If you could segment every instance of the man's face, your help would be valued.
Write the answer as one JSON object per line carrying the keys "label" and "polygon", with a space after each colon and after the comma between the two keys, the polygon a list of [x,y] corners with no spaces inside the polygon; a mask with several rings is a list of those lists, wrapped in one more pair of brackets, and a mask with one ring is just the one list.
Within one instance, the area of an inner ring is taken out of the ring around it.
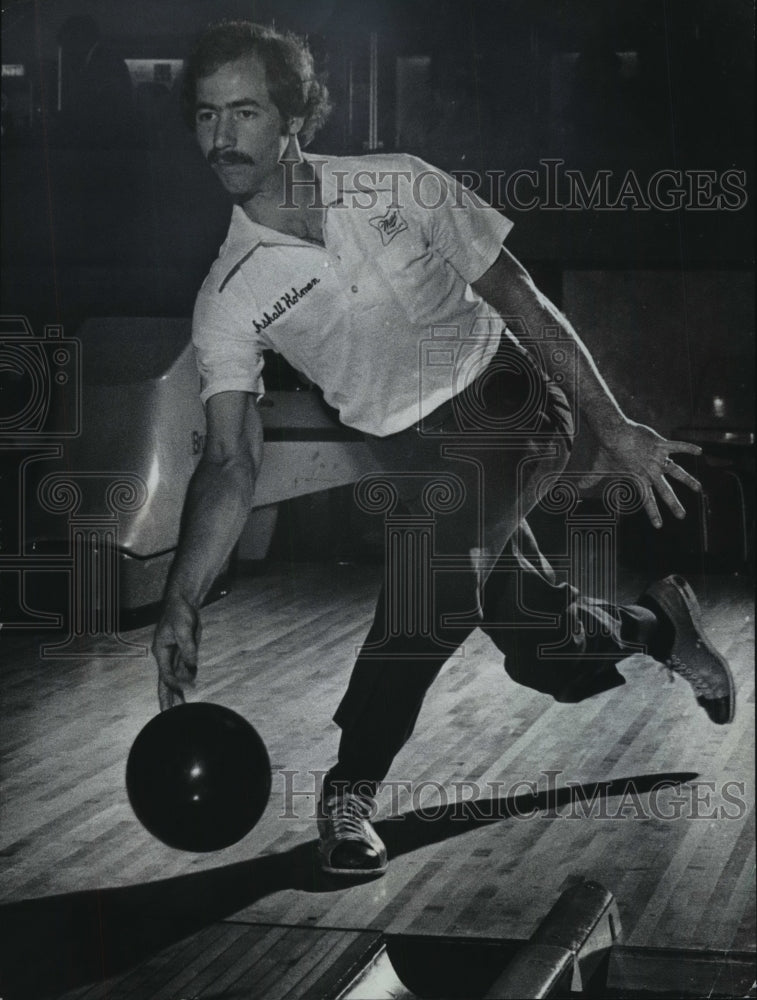
{"label": "man's face", "polygon": [[199,78],[196,85],[196,133],[203,153],[227,190],[234,196],[243,200],[256,194],[275,178],[280,157],[286,145],[286,136],[281,135],[281,115],[269,96],[264,66],[256,56],[252,55],[223,65],[211,75]]}

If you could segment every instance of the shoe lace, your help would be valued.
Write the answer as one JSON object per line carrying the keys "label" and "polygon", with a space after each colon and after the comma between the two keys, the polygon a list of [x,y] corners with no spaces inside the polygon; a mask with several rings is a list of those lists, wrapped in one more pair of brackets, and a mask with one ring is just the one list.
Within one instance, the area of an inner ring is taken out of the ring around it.
{"label": "shoe lace", "polygon": [[326,806],[328,817],[336,836],[341,838],[350,835],[362,837],[365,831],[364,824],[369,814],[369,805],[354,795],[346,794],[333,800],[327,801]]}
{"label": "shoe lace", "polygon": [[702,674],[688,664],[675,654],[671,654],[665,665],[672,681],[674,677],[675,672],[683,677],[694,689],[698,696],[705,697],[713,697],[714,689],[712,686]]}

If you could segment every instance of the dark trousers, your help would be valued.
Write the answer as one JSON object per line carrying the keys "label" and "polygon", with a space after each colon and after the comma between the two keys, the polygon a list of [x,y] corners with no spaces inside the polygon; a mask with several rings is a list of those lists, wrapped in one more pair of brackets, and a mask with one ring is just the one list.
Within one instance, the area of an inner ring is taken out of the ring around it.
{"label": "dark trousers", "polygon": [[656,623],[653,613],[639,606],[615,606],[581,596],[575,588],[560,582],[538,546],[525,518],[566,465],[574,431],[566,396],[518,349],[507,344],[476,382],[419,424],[397,434],[369,441],[381,473],[362,482],[357,499],[368,509],[385,511],[386,543],[385,575],[372,626],[355,663],[349,686],[333,718],[342,730],[338,760],[327,776],[327,787],[357,787],[372,795],[413,730],[427,690],[443,666],[477,626],[483,629],[505,655],[505,668],[512,679],[566,702],[575,702],[624,683],[614,663],[653,642]]}

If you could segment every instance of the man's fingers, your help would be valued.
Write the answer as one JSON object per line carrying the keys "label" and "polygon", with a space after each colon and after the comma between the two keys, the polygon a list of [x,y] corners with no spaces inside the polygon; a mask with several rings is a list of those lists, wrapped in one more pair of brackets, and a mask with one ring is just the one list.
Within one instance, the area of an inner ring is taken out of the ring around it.
{"label": "man's fingers", "polygon": [[[153,651],[158,665],[158,694],[161,711],[185,702],[184,685],[194,686],[197,673],[197,665],[196,660],[188,660],[184,658],[178,645],[174,643],[155,647]],[[197,651],[190,646],[191,651]]]}
{"label": "man's fingers", "polygon": [[197,649],[194,643],[165,642],[161,644],[155,643],[152,650],[158,666],[159,673],[166,678],[174,678],[183,683],[193,683],[197,674]]}
{"label": "man's fingers", "polygon": [[684,453],[697,456],[702,454],[702,449],[700,446],[690,442],[676,441],[668,441],[667,444],[669,451],[673,453]]}
{"label": "man's fingers", "polygon": [[157,635],[152,646],[152,652],[157,664],[160,673],[170,673],[172,668],[172,663],[176,646],[172,643],[159,643]]}
{"label": "man's fingers", "polygon": [[664,469],[665,475],[673,478],[685,485],[692,490],[696,492],[701,492],[702,488],[699,481],[671,460],[669,460]]}
{"label": "man's fingers", "polygon": [[158,693],[160,710],[165,711],[173,707],[178,704],[183,704],[185,701],[185,696],[180,686],[172,686],[166,683],[161,676],[159,677],[158,684]]}
{"label": "man's fingers", "polygon": [[662,475],[656,485],[657,491],[663,501],[675,516],[680,519],[685,517],[686,511],[673,490],[664,477]]}
{"label": "man's fingers", "polygon": [[196,663],[199,638],[199,622],[182,620],[174,623],[172,631],[173,645],[177,650],[182,660],[187,663]]}
{"label": "man's fingers", "polygon": [[200,622],[196,611],[184,598],[176,597],[167,602],[163,615],[156,629],[152,649],[158,668],[158,695],[161,711],[185,702],[184,686],[194,685],[197,674],[198,647],[200,636]]}
{"label": "man's fingers", "polygon": [[662,528],[662,520],[651,484],[647,488],[644,504],[644,508],[650,520],[655,528]]}
{"label": "man's fingers", "polygon": [[159,706],[161,711],[165,711],[169,709],[173,706],[173,695],[170,688],[168,686],[163,680],[161,676],[158,677],[158,690]]}
{"label": "man's fingers", "polygon": [[180,683],[193,685],[197,675],[196,650],[193,646],[188,649],[181,649],[177,646],[175,646],[170,668],[171,675]]}

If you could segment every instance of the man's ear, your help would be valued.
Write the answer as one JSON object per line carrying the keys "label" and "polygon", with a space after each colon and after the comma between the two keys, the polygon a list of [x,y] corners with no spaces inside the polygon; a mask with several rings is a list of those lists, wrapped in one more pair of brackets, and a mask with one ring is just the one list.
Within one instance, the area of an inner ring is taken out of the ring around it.
{"label": "man's ear", "polygon": [[298,135],[304,124],[304,117],[294,117],[289,119],[286,125],[286,132],[290,135]]}

